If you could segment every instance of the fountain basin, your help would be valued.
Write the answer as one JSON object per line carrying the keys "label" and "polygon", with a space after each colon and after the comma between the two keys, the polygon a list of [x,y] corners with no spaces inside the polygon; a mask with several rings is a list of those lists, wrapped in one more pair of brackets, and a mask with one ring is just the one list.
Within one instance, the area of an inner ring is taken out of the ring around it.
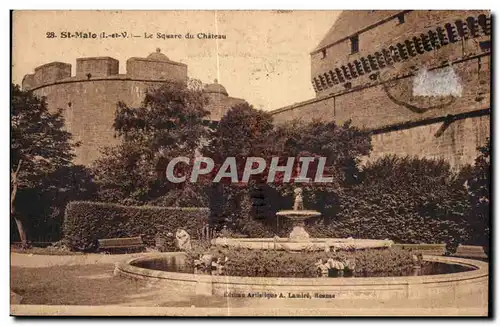
{"label": "fountain basin", "polygon": [[394,242],[390,240],[360,239],[348,238],[310,238],[306,241],[295,241],[289,238],[280,238],[277,237],[273,238],[216,238],[211,240],[211,245],[233,248],[242,248],[260,250],[275,250],[298,251],[322,251],[345,250],[354,250],[380,248],[387,248],[392,246]]}
{"label": "fountain basin", "polygon": [[138,266],[154,259],[167,259],[181,265],[186,258],[186,254],[177,252],[153,255],[131,259],[125,262],[116,264],[115,275],[151,281],[163,285],[169,291],[186,293],[196,295],[239,297],[268,298],[286,304],[287,300],[279,300],[281,295],[295,300],[324,299],[332,300],[353,299],[418,299],[441,300],[451,303],[460,298],[474,298],[475,303],[487,305],[488,301],[488,263],[480,261],[453,257],[433,256],[424,255],[424,261],[463,266],[468,267],[469,271],[445,274],[418,276],[384,277],[326,278],[302,278],[219,276],[163,271],[144,268]]}

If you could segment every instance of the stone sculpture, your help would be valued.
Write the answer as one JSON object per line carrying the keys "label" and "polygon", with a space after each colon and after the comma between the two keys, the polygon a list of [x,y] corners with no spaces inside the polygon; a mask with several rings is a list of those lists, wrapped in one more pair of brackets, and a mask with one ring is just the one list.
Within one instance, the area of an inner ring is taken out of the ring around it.
{"label": "stone sculpture", "polygon": [[191,249],[191,245],[190,238],[189,234],[183,229],[177,229],[176,236],[176,241],[178,249],[182,251],[189,250]]}
{"label": "stone sculpture", "polygon": [[303,203],[302,190],[301,188],[297,188],[294,190],[295,196],[294,204],[293,208],[295,211],[304,209]]}

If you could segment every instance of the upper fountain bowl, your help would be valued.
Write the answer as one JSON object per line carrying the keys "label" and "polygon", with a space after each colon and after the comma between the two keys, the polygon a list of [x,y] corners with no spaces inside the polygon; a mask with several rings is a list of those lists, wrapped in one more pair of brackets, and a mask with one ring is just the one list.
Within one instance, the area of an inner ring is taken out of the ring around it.
{"label": "upper fountain bowl", "polygon": [[290,219],[293,220],[304,220],[308,218],[313,217],[320,216],[321,214],[320,212],[312,210],[284,210],[277,212],[276,215],[281,216],[285,216]]}
{"label": "upper fountain bowl", "polygon": [[276,215],[289,216],[318,216],[322,214],[318,211],[310,210],[281,210],[276,213]]}

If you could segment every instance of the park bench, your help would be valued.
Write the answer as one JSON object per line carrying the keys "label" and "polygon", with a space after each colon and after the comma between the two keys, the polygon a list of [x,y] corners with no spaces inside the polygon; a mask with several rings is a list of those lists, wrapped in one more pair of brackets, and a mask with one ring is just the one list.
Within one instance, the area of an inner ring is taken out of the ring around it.
{"label": "park bench", "polygon": [[99,250],[107,251],[122,250],[130,251],[133,250],[139,250],[144,248],[145,246],[141,236],[136,237],[120,238],[100,239],[98,240],[99,246]]}

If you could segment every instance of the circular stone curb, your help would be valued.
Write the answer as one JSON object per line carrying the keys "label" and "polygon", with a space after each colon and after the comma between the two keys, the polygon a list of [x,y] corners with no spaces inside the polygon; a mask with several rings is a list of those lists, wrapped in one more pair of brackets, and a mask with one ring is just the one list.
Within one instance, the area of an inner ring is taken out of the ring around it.
{"label": "circular stone curb", "polygon": [[487,302],[488,288],[488,263],[469,259],[423,255],[425,261],[460,265],[475,268],[471,271],[436,275],[389,277],[322,278],[299,278],[218,276],[159,271],[137,267],[132,264],[153,259],[172,257],[181,260],[185,259],[185,254],[177,252],[131,259],[116,264],[114,274],[126,277],[151,281],[170,287],[175,290],[200,295],[237,296],[253,294],[258,297],[280,295],[307,295],[312,298],[316,295],[329,295],[337,299],[370,298],[384,299],[405,298],[435,298],[442,297],[448,300],[454,300],[461,296],[479,293],[481,298]]}

